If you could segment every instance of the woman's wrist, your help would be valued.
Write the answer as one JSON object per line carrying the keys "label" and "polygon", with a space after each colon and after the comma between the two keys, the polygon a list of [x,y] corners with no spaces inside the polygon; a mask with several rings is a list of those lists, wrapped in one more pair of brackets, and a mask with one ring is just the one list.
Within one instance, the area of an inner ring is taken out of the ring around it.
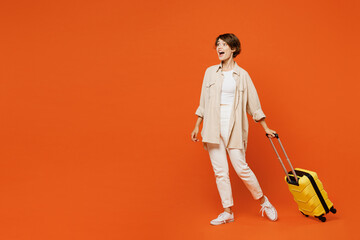
{"label": "woman's wrist", "polygon": [[268,129],[269,129],[265,121],[265,119],[264,117],[261,121],[260,119],[260,123],[262,127],[263,127],[265,131]]}

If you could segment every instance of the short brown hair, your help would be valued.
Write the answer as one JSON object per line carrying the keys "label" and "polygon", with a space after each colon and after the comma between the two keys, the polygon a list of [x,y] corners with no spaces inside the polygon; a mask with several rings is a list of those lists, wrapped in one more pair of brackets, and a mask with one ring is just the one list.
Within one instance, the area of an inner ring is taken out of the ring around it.
{"label": "short brown hair", "polygon": [[235,48],[235,52],[233,52],[233,58],[235,58],[239,53],[240,55],[241,49],[241,44],[239,40],[234,34],[230,33],[224,33],[226,34],[222,34],[217,37],[215,43],[215,48],[217,47],[217,43],[219,39],[223,40],[225,42],[229,45],[232,50]]}

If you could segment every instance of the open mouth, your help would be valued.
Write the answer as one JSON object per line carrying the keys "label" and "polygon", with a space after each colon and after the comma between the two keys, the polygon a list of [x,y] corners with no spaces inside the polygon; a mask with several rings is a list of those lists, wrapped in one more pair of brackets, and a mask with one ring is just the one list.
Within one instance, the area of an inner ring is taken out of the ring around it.
{"label": "open mouth", "polygon": [[225,52],[220,51],[219,54],[220,57],[224,56]]}

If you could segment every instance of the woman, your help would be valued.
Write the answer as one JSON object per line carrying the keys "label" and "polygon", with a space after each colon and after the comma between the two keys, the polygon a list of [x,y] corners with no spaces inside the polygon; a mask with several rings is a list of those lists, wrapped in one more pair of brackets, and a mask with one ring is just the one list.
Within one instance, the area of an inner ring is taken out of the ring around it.
{"label": "woman", "polygon": [[260,122],[266,133],[271,138],[275,137],[275,131],[268,128],[265,119],[255,87],[249,75],[245,70],[238,66],[234,59],[241,52],[241,45],[239,39],[233,34],[227,33],[217,36],[215,43],[216,51],[221,62],[220,64],[211,66],[206,69],[203,81],[200,99],[200,104],[195,113],[198,117],[195,127],[190,136],[194,142],[199,142],[197,136],[201,122],[204,121],[201,133],[204,148],[208,151],[215,175],[218,189],[224,210],[218,217],[210,222],[213,226],[234,221],[234,215],[232,211],[233,202],[226,151],[228,152],[232,164],[237,174],[243,181],[255,200],[258,200],[261,206],[262,217],[265,213],[270,220],[277,221],[277,211],[263,193],[256,177],[247,164],[245,158],[245,152],[247,147],[248,131],[248,121],[246,113],[250,114],[253,118],[255,122]]}

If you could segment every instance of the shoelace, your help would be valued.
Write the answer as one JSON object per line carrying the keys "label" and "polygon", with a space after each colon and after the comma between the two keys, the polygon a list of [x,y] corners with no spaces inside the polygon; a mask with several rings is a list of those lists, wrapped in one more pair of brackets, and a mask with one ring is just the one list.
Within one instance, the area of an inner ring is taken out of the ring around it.
{"label": "shoelace", "polygon": [[226,222],[225,218],[224,220],[226,213],[224,212],[220,214],[219,213],[218,220],[224,223],[226,223]]}
{"label": "shoelace", "polygon": [[264,216],[264,212],[266,208],[270,208],[271,206],[271,204],[265,203],[262,205],[261,204],[262,207],[260,211],[258,211],[262,213],[262,218]]}
{"label": "shoelace", "polygon": [[217,218],[218,222],[219,221],[225,222],[226,221],[225,218],[226,213],[224,212],[223,212],[219,214]]}
{"label": "shoelace", "polygon": [[224,218],[226,213],[224,212],[220,214],[219,214],[218,218],[222,220],[224,219],[222,218]]}

